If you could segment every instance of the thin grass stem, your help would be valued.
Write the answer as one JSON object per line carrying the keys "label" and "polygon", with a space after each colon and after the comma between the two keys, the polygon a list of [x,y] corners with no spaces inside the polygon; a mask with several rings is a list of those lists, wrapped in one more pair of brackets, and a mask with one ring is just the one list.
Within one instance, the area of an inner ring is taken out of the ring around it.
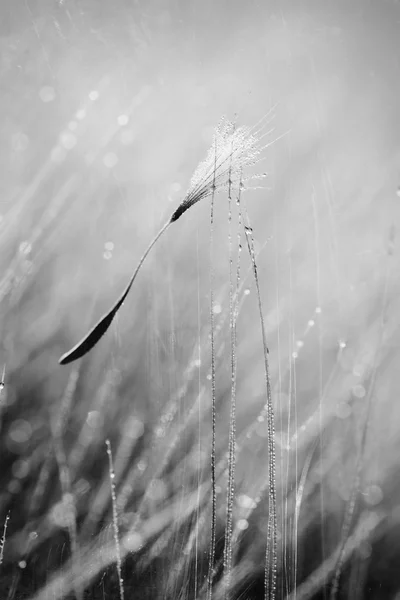
{"label": "thin grass stem", "polygon": [[214,235],[214,208],[215,188],[216,166],[217,157],[216,138],[215,141],[214,177],[213,186],[213,192],[211,196],[210,217],[210,310],[211,364],[211,412],[212,430],[211,453],[211,493],[212,499],[211,533],[207,582],[207,600],[211,600],[212,596],[215,555],[216,533],[216,386],[215,343],[214,292],[214,276],[213,257]]}
{"label": "thin grass stem", "polygon": [[6,539],[6,535],[8,523],[10,518],[10,512],[8,512],[5,519],[3,527],[3,533],[2,537],[0,541],[0,565],[2,564],[4,556],[4,551]]}
{"label": "thin grass stem", "polygon": [[117,504],[115,486],[115,474],[110,440],[108,438],[106,441],[107,452],[109,463],[109,472],[113,519],[113,529],[115,546],[116,556],[116,563],[119,588],[119,592],[120,600],[124,600],[124,588],[122,574],[122,566],[120,545],[119,538],[119,528],[118,521]]}
{"label": "thin grass stem", "polygon": [[271,386],[269,370],[268,350],[262,306],[261,295],[254,246],[253,231],[250,225],[249,219],[246,211],[245,235],[253,271],[256,288],[261,326],[264,358],[267,398],[267,417],[269,466],[268,464],[269,480],[269,502],[268,525],[265,572],[265,599],[274,600],[276,591],[277,559],[277,517],[276,513],[277,509],[276,498],[276,464],[275,441],[275,428]]}
{"label": "thin grass stem", "polygon": [[[232,226],[232,220],[231,171],[229,171],[228,206],[228,231],[229,253],[229,304],[231,359],[231,398],[228,449],[229,456],[228,461],[228,476],[226,506],[225,541],[224,554],[224,572],[225,600],[229,597],[231,585],[232,557],[233,510],[235,487],[235,474],[236,458],[235,454],[236,436],[236,382],[237,364],[236,347],[237,343],[236,336],[236,318],[237,294],[234,289],[233,263]],[[237,269],[240,269],[240,253],[238,253],[238,258]],[[239,275],[237,271],[236,282],[237,283]],[[239,188],[239,194],[238,198],[240,198],[240,185]]]}

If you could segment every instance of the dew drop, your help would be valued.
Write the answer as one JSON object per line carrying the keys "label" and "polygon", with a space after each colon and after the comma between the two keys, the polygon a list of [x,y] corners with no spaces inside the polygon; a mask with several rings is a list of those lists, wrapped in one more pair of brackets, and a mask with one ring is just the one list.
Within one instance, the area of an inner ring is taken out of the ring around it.
{"label": "dew drop", "polygon": [[359,545],[357,551],[361,558],[365,560],[366,560],[371,557],[372,551],[372,547],[370,543],[366,540],[363,540]]}
{"label": "dew drop", "polygon": [[241,508],[248,509],[252,509],[256,508],[257,505],[255,501],[249,496],[245,494],[240,494],[237,499],[237,503]]}
{"label": "dew drop", "polygon": [[125,548],[129,551],[133,552],[139,550],[143,542],[142,538],[139,533],[136,532],[132,532],[127,534],[124,538],[123,543]]}
{"label": "dew drop", "polygon": [[29,422],[25,420],[21,419],[16,419],[12,424],[9,431],[9,437],[14,443],[19,444],[23,444],[29,441],[32,434],[32,428]]}
{"label": "dew drop", "polygon": [[367,487],[367,488],[364,493],[365,498],[365,502],[370,506],[375,506],[379,504],[383,499],[383,494],[382,490],[378,485],[372,484]]}
{"label": "dew drop", "polygon": [[239,519],[237,523],[237,528],[242,531],[246,530],[249,526],[249,524],[247,520],[245,519]]}
{"label": "dew drop", "polygon": [[174,182],[171,186],[171,191],[173,192],[177,192],[181,191],[182,187],[180,183],[178,182]]}
{"label": "dew drop", "polygon": [[358,384],[354,386],[352,390],[353,395],[358,398],[364,398],[366,394],[366,391],[364,386],[360,384]]}
{"label": "dew drop", "polygon": [[[124,436],[129,438],[133,440],[138,439],[144,434],[144,425],[142,421],[138,418],[136,416],[132,415],[125,421],[124,426]],[[168,417],[165,421],[168,422]]]}
{"label": "dew drop", "polygon": [[12,147],[15,152],[22,152],[26,150],[29,144],[29,139],[27,135],[21,132],[18,132],[12,136]]}
{"label": "dew drop", "polygon": [[155,436],[158,438],[163,438],[165,435],[165,428],[160,426],[155,429]]}
{"label": "dew drop", "polygon": [[75,509],[73,496],[70,494],[64,494],[62,500],[55,504],[52,509],[50,515],[50,519],[53,524],[58,526],[67,528],[75,517]]}
{"label": "dew drop", "polygon": [[166,485],[163,480],[159,479],[154,479],[149,485],[147,489],[148,496],[153,500],[158,501],[156,500],[161,500],[165,497],[167,490]]}
{"label": "dew drop", "polygon": [[40,89],[39,94],[40,99],[45,103],[47,103],[52,102],[55,98],[55,91],[53,87],[49,86],[45,86]]}
{"label": "dew drop", "polygon": [[359,364],[357,364],[353,367],[352,374],[358,377],[363,377],[365,374],[367,370],[367,366],[361,363]]}
{"label": "dew drop", "polygon": [[12,481],[11,480],[7,486],[7,489],[10,494],[14,494],[15,495],[20,493],[21,489],[21,484],[18,480],[14,479]]}
{"label": "dew drop", "polygon": [[68,131],[64,131],[60,136],[60,143],[62,147],[68,150],[74,148],[77,142],[77,139],[75,135]]}
{"label": "dew drop", "polygon": [[127,125],[129,121],[129,117],[127,115],[123,114],[124,115],[120,115],[117,120],[119,125],[122,126],[123,126]]}
{"label": "dew drop", "polygon": [[86,419],[86,422],[89,427],[93,429],[97,429],[103,426],[104,422],[104,419],[102,415],[99,411],[90,411]]}
{"label": "dew drop", "polygon": [[347,402],[341,402],[337,405],[336,410],[336,416],[340,419],[344,419],[348,418],[351,414],[352,410],[350,406]]}
{"label": "dew drop", "polygon": [[24,241],[20,243],[19,248],[20,253],[26,255],[30,253],[32,249],[32,248],[31,244],[27,241]]}
{"label": "dew drop", "polygon": [[22,459],[15,461],[12,466],[12,472],[13,476],[17,479],[23,479],[28,475],[29,469],[29,463],[26,461]]}
{"label": "dew drop", "polygon": [[115,167],[118,162],[118,158],[116,154],[112,152],[108,153],[104,156],[103,161],[104,165],[108,168],[112,168]]}

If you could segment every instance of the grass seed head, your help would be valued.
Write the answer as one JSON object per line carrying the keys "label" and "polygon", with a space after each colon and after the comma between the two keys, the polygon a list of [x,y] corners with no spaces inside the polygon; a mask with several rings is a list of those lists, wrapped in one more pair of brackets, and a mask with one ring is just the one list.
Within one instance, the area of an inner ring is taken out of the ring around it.
{"label": "grass seed head", "polygon": [[204,161],[200,163],[193,175],[187,192],[183,200],[171,217],[170,222],[175,222],[187,210],[197,202],[228,187],[239,186],[243,180],[243,172],[246,168],[254,165],[259,161],[262,148],[260,144],[260,136],[248,127],[236,127],[234,123],[226,119],[222,119],[215,130],[212,144]]}

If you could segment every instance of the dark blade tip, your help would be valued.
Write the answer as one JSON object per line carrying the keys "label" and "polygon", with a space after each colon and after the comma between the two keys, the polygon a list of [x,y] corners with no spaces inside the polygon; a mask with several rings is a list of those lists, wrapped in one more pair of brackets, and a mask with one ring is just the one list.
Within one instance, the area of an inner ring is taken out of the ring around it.
{"label": "dark blade tip", "polygon": [[70,358],[69,353],[66,353],[59,358],[58,363],[61,365],[65,365],[69,363],[70,362],[72,362],[73,358]]}
{"label": "dark blade tip", "polygon": [[70,363],[78,359],[86,353],[81,344],[80,343],[79,347],[75,347],[64,354],[59,358],[58,363],[61,365],[65,365]]}

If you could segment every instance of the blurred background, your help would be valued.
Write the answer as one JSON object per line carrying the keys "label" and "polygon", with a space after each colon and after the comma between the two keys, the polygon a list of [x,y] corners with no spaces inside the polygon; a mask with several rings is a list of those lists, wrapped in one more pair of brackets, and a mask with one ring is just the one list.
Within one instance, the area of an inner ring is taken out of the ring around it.
{"label": "blurred background", "polygon": [[[397,230],[399,218],[399,53],[400,4],[396,0],[204,1],[186,0],[3,0],[0,10],[0,363],[4,383],[0,397],[0,528],[5,523],[0,566],[0,598],[118,598],[121,592],[117,577],[110,483],[114,482],[126,598],[204,598],[211,516],[210,497],[210,274],[213,270],[217,380],[217,562],[223,552],[230,392],[228,201],[223,193],[216,197],[213,247],[210,261],[210,200],[201,201],[168,229],[149,257],[109,333],[87,358],[62,368],[57,359],[86,333],[122,290],[146,245],[183,199],[192,174],[210,146],[215,126],[223,116],[250,127],[268,114],[262,159],[255,170],[268,175],[243,196],[253,229],[269,354],[276,428],[278,512],[278,598],[399,598],[400,521],[398,372],[400,335]],[[240,308],[237,325],[237,457],[234,526],[233,598],[263,598],[263,563],[268,532],[268,464],[264,359],[255,287],[245,246],[241,256]],[[105,439],[113,450],[115,474],[111,479]],[[220,596],[221,567],[215,577],[215,598]],[[235,210],[233,244],[237,260]]]}

